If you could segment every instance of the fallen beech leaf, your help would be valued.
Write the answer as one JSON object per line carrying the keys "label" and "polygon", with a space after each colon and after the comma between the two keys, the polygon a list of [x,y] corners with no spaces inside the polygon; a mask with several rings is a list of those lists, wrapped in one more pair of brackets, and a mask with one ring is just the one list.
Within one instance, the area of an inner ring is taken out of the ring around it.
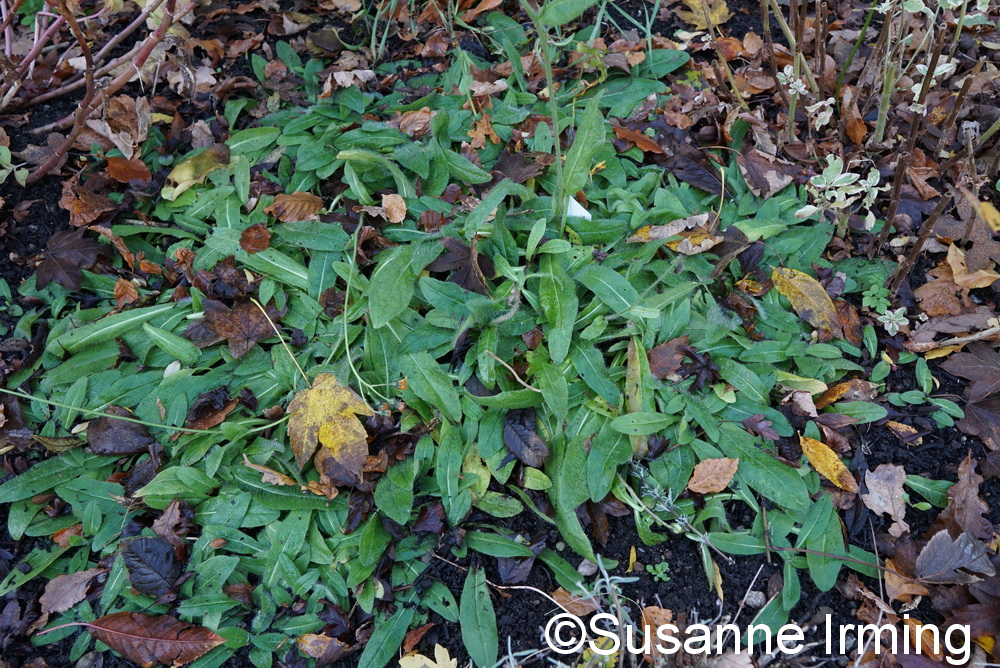
{"label": "fallen beech leaf", "polygon": [[831,299],[821,284],[809,275],[797,270],[783,267],[775,267],[771,277],[776,289],[788,299],[796,313],[804,320],[820,331],[821,340],[837,337],[842,334],[836,309]]}
{"label": "fallen beech leaf", "polygon": [[423,624],[419,627],[413,628],[407,631],[402,644],[402,649],[404,653],[410,653],[420,642],[427,632],[434,628],[438,624],[431,622]]}
{"label": "fallen beech leaf", "polygon": [[588,598],[581,596],[572,594],[561,586],[550,595],[565,609],[577,617],[583,617],[596,611],[597,607],[595,602]]}
{"label": "fallen beech leaf", "polygon": [[123,157],[108,157],[107,174],[113,179],[121,183],[128,183],[134,180],[144,183],[149,183],[152,179],[152,175],[148,167],[139,158],[134,158],[130,160]]}
{"label": "fallen beech leaf", "polygon": [[861,494],[861,500],[869,509],[880,515],[887,514],[892,518],[893,523],[889,530],[890,535],[898,537],[910,531],[909,527],[904,518],[906,509],[904,484],[906,473],[902,466],[891,464],[881,464],[873,471],[865,471],[865,482],[868,491]]}
{"label": "fallen beech leaf", "polygon": [[216,143],[197,155],[187,159],[174,167],[168,175],[166,180],[167,184],[161,191],[161,197],[169,201],[175,200],[188,189],[201,182],[214,170],[227,166],[230,161],[230,149],[226,144]]}
{"label": "fallen beech leaf", "polygon": [[327,450],[337,465],[354,477],[360,480],[368,453],[367,432],[357,416],[373,416],[373,412],[355,392],[348,387],[341,386],[333,374],[319,374],[310,388],[299,391],[288,407],[289,420],[288,433],[297,464],[300,471],[321,445]]}
{"label": "fallen beech leaf", "polygon": [[857,483],[849,471],[832,449],[823,442],[800,435],[800,444],[804,453],[812,467],[822,476],[838,487],[850,492],[857,493],[859,488]]}
{"label": "fallen beech leaf", "polygon": [[395,224],[401,223],[405,218],[407,211],[405,200],[399,194],[384,194],[382,197],[382,207],[385,211],[387,222]]}
{"label": "fallen beech leaf", "polygon": [[108,568],[93,568],[82,571],[57,576],[48,582],[39,601],[43,615],[65,612],[86,598],[88,588],[95,577],[108,571]]}
{"label": "fallen beech leaf", "polygon": [[44,254],[44,259],[36,270],[36,288],[41,289],[53,281],[68,290],[77,290],[81,287],[82,277],[82,270],[91,268],[102,257],[109,257],[109,248],[105,245],[84,236],[85,228],[73,230],[60,230],[50,238]]}
{"label": "fallen beech leaf", "polygon": [[662,155],[664,151],[654,139],[639,131],[619,126],[614,126],[613,129],[616,136],[621,139],[624,139],[639,147],[643,151]]}
{"label": "fallen beech leaf", "polygon": [[152,616],[135,612],[120,612],[104,616],[91,622],[76,622],[56,627],[83,626],[97,639],[128,659],[146,668],[159,664],[180,666],[194,661],[212,649],[224,643],[225,639],[206,628],[194,626],[168,615]]}
{"label": "fallen beech leaf", "polygon": [[398,119],[389,122],[389,125],[396,125],[400,131],[415,139],[419,139],[428,132],[434,113],[429,107],[424,107],[418,110],[412,110],[404,112]]}
{"label": "fallen beech leaf", "polygon": [[[656,606],[647,606],[642,609],[641,615],[642,615],[643,632],[650,637],[656,639],[658,630],[669,631],[667,625],[673,623],[673,615],[672,610]],[[644,659],[647,664],[656,664],[656,657],[662,655],[656,647],[659,642],[658,640],[654,640],[650,647],[650,652],[644,655]]]}
{"label": "fallen beech leaf", "polygon": [[156,442],[145,425],[115,418],[120,417],[134,418],[130,410],[115,405],[109,405],[103,412],[115,417],[100,416],[89,421],[87,432],[87,438],[91,451],[100,455],[124,456],[137,454],[145,452]]}
{"label": "fallen beech leaf", "polygon": [[71,538],[75,536],[83,536],[83,525],[78,523],[55,532],[51,537],[55,544],[64,549],[71,547]]}
{"label": "fallen beech leaf", "polygon": [[103,195],[92,191],[81,183],[74,177],[64,182],[62,186],[62,193],[58,204],[70,214],[69,223],[75,227],[85,226],[93,222],[106,213],[116,210],[118,205]]}
{"label": "fallen beech leaf", "polygon": [[738,469],[739,459],[721,458],[712,458],[702,460],[697,464],[687,485],[687,489],[700,494],[720,492],[728,486]]}
{"label": "fallen beech leaf", "polygon": [[265,213],[272,215],[282,222],[294,222],[315,220],[318,212],[323,206],[323,200],[319,197],[308,192],[296,191],[289,194],[282,193],[277,195],[273,203],[269,206],[264,208]]}
{"label": "fallen beech leaf", "polygon": [[139,296],[136,286],[132,283],[122,278],[118,278],[114,287],[113,293],[119,308],[136,301]]}
{"label": "fallen beech leaf", "polygon": [[905,576],[905,570],[892,558],[887,558],[885,562],[886,571],[884,574],[886,586],[886,592],[890,601],[910,602],[914,596],[925,596],[929,594],[927,587],[921,583],[915,581],[910,577],[902,577],[899,573]]}
{"label": "fallen beech leaf", "polygon": [[248,227],[241,233],[240,240],[240,245],[243,250],[249,253],[256,253],[265,250],[270,247],[271,234],[267,227],[264,223],[258,223]]}
{"label": "fallen beech leaf", "polygon": [[885,423],[885,426],[898,438],[905,444],[912,446],[917,446],[922,444],[922,438],[917,438],[918,430],[912,426],[890,420]]}
{"label": "fallen beech leaf", "polygon": [[678,17],[693,26],[694,30],[709,30],[715,27],[720,26],[730,19],[732,15],[725,0],[682,0],[682,4],[688,9],[675,10]]}
{"label": "fallen beech leaf", "polygon": [[926,315],[934,317],[941,316],[958,316],[968,311],[973,310],[974,306],[968,298],[968,290],[962,288],[954,282],[952,268],[945,263],[927,272],[933,279],[914,290],[914,295],[917,299],[921,309]]}
{"label": "fallen beech leaf", "polygon": [[682,239],[668,242],[665,245],[670,249],[685,255],[696,255],[711,249],[724,241],[724,237],[712,234],[703,228],[694,228],[696,229],[682,231],[678,235]]}
{"label": "fallen beech leaf", "polygon": [[689,337],[685,335],[671,340],[657,346],[650,350],[648,354],[650,371],[653,376],[661,380],[672,380],[676,378],[685,357],[682,348],[689,345]]}

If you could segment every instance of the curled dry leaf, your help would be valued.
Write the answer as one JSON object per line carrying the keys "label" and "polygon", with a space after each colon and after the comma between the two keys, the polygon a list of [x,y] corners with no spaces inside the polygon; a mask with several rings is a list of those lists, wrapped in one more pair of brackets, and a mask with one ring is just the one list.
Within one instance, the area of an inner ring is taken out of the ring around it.
{"label": "curled dry leaf", "polygon": [[540,468],[548,459],[550,454],[546,445],[535,431],[535,412],[532,408],[509,410],[504,419],[504,427],[503,432],[504,442],[514,457],[528,466],[534,468]]}
{"label": "curled dry leaf", "polygon": [[92,580],[97,576],[107,572],[107,568],[94,568],[81,571],[57,576],[48,582],[39,601],[43,616],[67,611],[85,598]]}
{"label": "curled dry leaf", "polygon": [[915,575],[921,582],[929,584],[967,584],[995,575],[995,570],[986,547],[982,542],[963,532],[954,540],[947,530],[940,530],[933,536],[917,557],[916,562]]}
{"label": "curled dry leaf", "polygon": [[208,174],[217,169],[228,166],[230,159],[230,149],[226,144],[216,143],[204,151],[182,162],[173,168],[166,178],[167,185],[161,190],[161,197],[169,201],[175,200],[191,187],[204,181]]}
{"label": "curled dry leaf", "polygon": [[800,435],[800,442],[803,452],[811,465],[818,473],[838,487],[846,491],[856,493],[859,489],[858,485],[853,476],[833,450],[823,442]]}
{"label": "curled dry leaf", "polygon": [[816,279],[798,270],[782,267],[775,267],[771,277],[776,289],[788,299],[796,313],[819,331],[821,340],[828,340],[842,334],[836,307],[824,288]]}
{"label": "curled dry leaf", "polygon": [[333,374],[319,374],[310,388],[299,391],[288,407],[289,419],[288,432],[296,462],[300,471],[321,445],[328,451],[337,464],[356,478],[360,479],[368,455],[367,432],[357,416],[373,416],[373,412],[351,388],[340,385]]}
{"label": "curled dry leaf", "polygon": [[695,228],[705,228],[709,220],[709,213],[703,213],[676,220],[664,225],[649,225],[639,228],[626,240],[630,243],[642,243],[654,240],[667,239],[680,235],[683,231]]}
{"label": "curled dry leaf", "polygon": [[815,401],[815,409],[822,409],[838,401],[873,401],[877,395],[877,384],[856,378],[833,386],[818,397]]}
{"label": "curled dry leaf", "polygon": [[305,485],[300,484],[292,478],[273,469],[250,462],[244,453],[244,465],[262,474],[262,482],[275,485],[299,487],[302,492],[315,494],[331,500],[337,497],[338,490],[326,476],[321,476],[320,481],[312,481]]}
{"label": "curled dry leaf", "polygon": [[122,278],[118,278],[114,287],[113,293],[119,308],[136,301],[139,296],[136,286],[132,283]]}
{"label": "curled dry leaf", "polygon": [[578,595],[574,595],[561,586],[550,595],[567,611],[578,617],[583,617],[596,611],[597,607],[594,601],[588,598]]}
{"label": "curled dry leaf", "polygon": [[710,458],[700,461],[695,467],[692,475],[687,485],[687,489],[700,494],[705,494],[719,492],[726,488],[732,480],[738,469],[739,459],[721,458]]}
{"label": "curled dry leaf", "polygon": [[91,622],[67,624],[63,626],[83,626],[97,639],[132,661],[146,668],[159,664],[181,666],[196,660],[212,649],[224,643],[225,639],[206,628],[194,626],[168,615],[152,616],[141,613],[119,612],[99,618]]}
{"label": "curled dry leaf", "polygon": [[301,652],[315,659],[323,661],[323,665],[329,665],[342,657],[350,650],[350,646],[338,639],[322,634],[305,634],[297,638],[297,645]]}
{"label": "curled dry leaf", "polygon": [[948,248],[947,261],[952,270],[952,277],[955,283],[963,288],[969,289],[984,288],[988,287],[1000,278],[1000,274],[992,269],[980,269],[970,272],[966,259],[965,251],[953,244]]}
{"label": "curled dry leaf", "polygon": [[958,468],[957,482],[947,491],[948,505],[939,516],[935,526],[942,526],[951,531],[967,533],[981,540],[988,540],[994,536],[993,526],[987,516],[990,511],[989,507],[979,495],[979,489],[985,478],[975,472],[976,465],[970,451]]}
{"label": "curled dry leaf", "polygon": [[399,194],[386,194],[382,195],[382,207],[385,211],[387,222],[397,224],[403,222],[406,216],[407,210],[406,204],[403,198]]}
{"label": "curled dry leaf", "polygon": [[270,247],[271,234],[267,227],[264,223],[258,223],[248,227],[241,233],[240,240],[240,245],[242,249],[249,253],[256,253],[265,250]]}
{"label": "curled dry leaf", "polygon": [[909,527],[904,518],[906,509],[904,483],[906,475],[905,470],[900,466],[892,464],[881,464],[873,471],[865,471],[865,480],[867,491],[861,495],[862,503],[878,515],[888,514],[894,521],[888,532],[893,536],[898,537],[909,531]]}
{"label": "curled dry leaf", "polygon": [[289,194],[282,193],[277,195],[273,203],[264,209],[265,213],[272,215],[282,222],[294,222],[316,220],[318,211],[324,206],[321,198],[309,192],[295,191]]}
{"label": "curled dry leaf", "polygon": [[79,183],[78,179],[74,177],[64,182],[62,188],[62,194],[59,200],[59,206],[69,212],[70,217],[69,221],[72,226],[77,227],[85,226],[95,221],[104,214],[117,209],[117,204],[108,198],[94,191]]}

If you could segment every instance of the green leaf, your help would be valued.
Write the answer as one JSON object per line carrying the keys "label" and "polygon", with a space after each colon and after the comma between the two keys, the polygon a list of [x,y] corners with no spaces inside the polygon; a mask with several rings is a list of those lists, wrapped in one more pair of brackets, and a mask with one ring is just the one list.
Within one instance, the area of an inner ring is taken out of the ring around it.
{"label": "green leaf", "polygon": [[369,307],[372,327],[378,328],[383,327],[406,309],[413,295],[416,277],[411,268],[411,262],[415,247],[414,245],[403,245],[383,252],[378,266],[372,275],[369,287],[370,292]]}
{"label": "green leaf", "polygon": [[528,546],[518,543],[508,537],[479,531],[470,531],[465,536],[465,542],[470,548],[487,555],[500,558],[509,557],[532,557],[533,553]]}
{"label": "green leaf", "polygon": [[878,421],[885,418],[888,414],[885,408],[877,404],[865,401],[849,401],[847,402],[839,402],[830,407],[831,412],[849,416],[855,418],[859,424]]}
{"label": "green leaf", "polygon": [[606,266],[598,265],[590,265],[577,274],[576,279],[591,291],[617,314],[627,310],[638,302],[640,298],[638,293],[632,285],[620,274]]}
{"label": "green leaf", "polygon": [[461,489],[462,477],[462,465],[465,455],[465,444],[460,429],[445,421],[441,424],[440,440],[436,454],[435,476],[449,523],[456,527],[471,509],[471,492],[467,489]]}
{"label": "green leaf", "polygon": [[555,27],[564,25],[576,19],[597,2],[597,0],[553,0],[544,3],[538,15],[538,22],[545,26]]}
{"label": "green leaf", "polygon": [[[573,144],[567,153],[563,173],[564,191],[569,197],[585,187],[588,183],[595,154],[605,142],[607,122],[600,108],[600,94],[589,101],[580,116]],[[557,5],[570,4],[581,5],[580,0],[558,0],[546,4],[543,14]],[[587,0],[584,4],[592,4]]]}
{"label": "green leaf", "polygon": [[364,649],[359,660],[358,668],[383,668],[395,658],[402,643],[416,611],[416,607],[408,607],[400,605],[394,614],[377,618],[374,630]]}
{"label": "green leaf", "polygon": [[242,130],[233,134],[226,143],[233,155],[252,153],[263,149],[275,142],[280,134],[280,130],[275,127],[260,127]]}
{"label": "green leaf", "polygon": [[766,381],[746,366],[727,358],[721,358],[715,361],[719,367],[722,379],[744,394],[744,397],[765,406],[769,404],[769,393],[774,384],[774,378],[769,376]]}
{"label": "green leaf", "polygon": [[945,508],[948,504],[947,492],[954,483],[947,481],[932,480],[916,475],[907,475],[905,479],[904,484],[932,504],[941,508]]}
{"label": "green leaf", "polygon": [[177,309],[178,305],[174,303],[167,303],[154,306],[138,308],[110,315],[67,332],[49,342],[47,349],[58,354],[63,350],[70,352],[76,352],[103,342],[112,340],[124,333],[158,316]]}
{"label": "green leaf", "polygon": [[561,364],[568,354],[579,303],[572,282],[569,278],[558,257],[553,255],[544,255],[541,259],[538,291],[541,308],[547,322],[545,330],[550,357],[555,365]]}
{"label": "green leaf", "polygon": [[405,355],[400,358],[402,368],[407,378],[408,384],[407,393],[411,393],[435,409],[439,410],[447,417],[456,422],[462,421],[462,413],[458,393],[451,378],[441,369],[437,361],[428,352],[420,352]]}
{"label": "green leaf", "polygon": [[603,427],[592,439],[590,452],[587,459],[587,479],[592,501],[599,502],[605,498],[611,489],[618,467],[629,461],[632,455],[632,449],[628,440],[622,434],[616,433]]}
{"label": "green leaf", "polygon": [[620,433],[630,436],[644,436],[659,432],[676,422],[676,417],[653,412],[639,412],[622,415],[611,422],[611,428]]}
{"label": "green leaf", "polygon": [[201,351],[192,343],[188,340],[174,334],[152,326],[147,323],[143,323],[142,328],[153,344],[175,359],[187,365],[193,365],[200,359]]}
{"label": "green leaf", "polygon": [[806,485],[795,469],[760,449],[754,444],[750,436],[741,428],[730,423],[722,423],[719,428],[722,434],[719,446],[728,457],[737,458],[741,461],[736,477],[762,495],[777,504],[792,510],[806,510],[809,506],[809,494]]}
{"label": "green leaf", "polygon": [[48,459],[39,463],[0,486],[0,503],[10,503],[31,497],[51,489],[62,482],[74,479],[101,457],[82,450],[75,450],[61,456]]}
{"label": "green leaf", "polygon": [[495,612],[487,587],[485,574],[482,568],[473,568],[468,574],[464,584],[460,604],[460,625],[462,638],[470,657],[479,668],[491,668],[497,660],[499,649],[498,635]]}
{"label": "green leaf", "polygon": [[573,367],[591,389],[611,405],[618,405],[621,395],[621,391],[611,380],[600,350],[590,345],[583,345],[574,342],[570,350],[570,357]]}
{"label": "green leaf", "polygon": [[[797,546],[811,551],[805,555],[811,578],[818,589],[828,592],[834,585],[844,562],[836,557],[842,555],[844,550],[841,525],[833,506],[831,497],[828,493],[814,503],[802,523],[803,527],[797,542]],[[826,554],[815,554],[820,552]]]}

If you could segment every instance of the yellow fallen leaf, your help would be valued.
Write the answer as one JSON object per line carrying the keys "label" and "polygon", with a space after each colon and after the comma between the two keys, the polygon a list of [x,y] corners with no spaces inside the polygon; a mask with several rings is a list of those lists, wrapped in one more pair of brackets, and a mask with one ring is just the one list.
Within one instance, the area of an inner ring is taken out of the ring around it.
{"label": "yellow fallen leaf", "polygon": [[688,9],[680,9],[676,11],[678,17],[691,25],[697,30],[707,30],[722,25],[732,17],[731,13],[725,0],[682,0],[682,4]]}
{"label": "yellow fallen leaf", "polygon": [[166,180],[167,184],[161,191],[161,198],[171,201],[175,200],[188,189],[194,185],[202,182],[212,171],[227,166],[230,161],[230,149],[224,144],[218,143],[211,146],[203,152],[186,160],[174,167],[168,175]]}
{"label": "yellow fallen leaf", "polygon": [[675,220],[664,225],[648,225],[638,229],[626,240],[630,243],[642,243],[654,240],[667,239],[679,235],[683,231],[706,225],[709,219],[709,213],[704,213],[691,216],[687,218]]}
{"label": "yellow fallen leaf", "polygon": [[451,658],[447,649],[436,643],[435,648],[435,656],[433,660],[423,655],[414,652],[406,655],[399,659],[399,668],[457,668],[458,663],[457,659]]}
{"label": "yellow fallen leaf", "polygon": [[832,300],[823,287],[816,279],[798,270],[782,267],[775,267],[771,277],[776,289],[788,299],[796,313],[804,320],[820,331],[822,340],[841,336],[841,329],[837,312]]}
{"label": "yellow fallen leaf", "polygon": [[1000,278],[1000,274],[991,269],[981,269],[974,272],[969,271],[965,255],[965,251],[952,244],[947,251],[947,263],[952,269],[954,283],[963,288],[972,289],[988,287]]}
{"label": "yellow fallen leaf", "polygon": [[965,188],[960,188],[962,193],[973,208],[977,210],[980,216],[994,232],[1000,231],[1000,211],[992,203],[988,202],[980,201],[972,192]]}
{"label": "yellow fallen leaf", "polygon": [[321,445],[337,468],[359,479],[363,471],[368,453],[367,432],[357,416],[370,416],[375,414],[354,391],[339,384],[335,376],[331,374],[319,374],[310,388],[299,391],[288,407],[289,418],[288,432],[297,465],[301,470]]}
{"label": "yellow fallen leaf", "polygon": [[631,546],[630,550],[628,566],[626,572],[629,573],[633,572],[637,559],[637,552],[635,546]]}
{"label": "yellow fallen leaf", "polygon": [[699,227],[691,230],[686,230],[679,233],[681,239],[676,241],[667,242],[666,246],[672,250],[687,255],[695,255],[706,251],[721,243],[724,239],[720,236],[712,234],[703,228]]}
{"label": "yellow fallen leaf", "polygon": [[811,438],[805,437],[800,434],[800,442],[803,452],[814,469],[822,476],[840,488],[850,492],[856,493],[860,490],[857,482],[837,455],[831,448],[822,442]]}

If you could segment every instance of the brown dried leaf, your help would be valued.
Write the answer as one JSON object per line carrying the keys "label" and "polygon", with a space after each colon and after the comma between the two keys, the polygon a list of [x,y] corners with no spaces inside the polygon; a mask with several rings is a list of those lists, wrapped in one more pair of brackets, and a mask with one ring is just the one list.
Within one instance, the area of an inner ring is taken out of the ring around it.
{"label": "brown dried leaf", "polygon": [[984,479],[974,471],[977,463],[973,462],[971,451],[959,466],[957,482],[947,491],[949,503],[939,516],[934,526],[942,526],[955,533],[965,532],[983,541],[993,537],[993,525],[986,516],[990,511],[989,507],[979,495],[979,488]]}
{"label": "brown dried leaf", "polygon": [[318,211],[324,206],[321,198],[308,192],[296,191],[289,194],[278,194],[272,204],[264,209],[265,213],[273,215],[282,222],[292,222],[316,220]]}
{"label": "brown dried leaf", "polygon": [[572,594],[564,588],[561,587],[552,592],[551,596],[566,610],[578,617],[584,617],[596,611],[597,607],[594,601],[591,599]]}
{"label": "brown dried leaf", "polygon": [[109,177],[121,183],[128,183],[134,180],[144,184],[149,183],[152,179],[152,175],[148,167],[138,158],[129,159],[114,156],[107,158],[108,165],[106,170]]}
{"label": "brown dried leaf", "polygon": [[739,459],[721,458],[709,458],[701,461],[696,465],[687,486],[690,491],[702,494],[719,492],[727,487],[737,472]]}
{"label": "brown dried leaf", "polygon": [[957,353],[942,363],[941,368],[952,374],[973,381],[969,390],[969,401],[975,403],[987,398],[1000,392],[1000,354],[989,344],[981,342],[975,342],[967,347],[966,352]]}
{"label": "brown dried leaf", "polygon": [[77,290],[81,287],[83,269],[89,269],[102,257],[107,257],[109,253],[108,247],[91,239],[84,238],[85,229],[62,230],[55,233],[49,240],[42,263],[36,269],[36,288],[41,289],[53,281],[68,290]]}
{"label": "brown dried leaf", "polygon": [[39,601],[43,615],[65,612],[86,598],[88,588],[95,577],[108,571],[108,568],[93,568],[84,571],[57,576],[48,582]]}
{"label": "brown dried leaf", "polygon": [[92,191],[79,183],[75,177],[63,183],[59,205],[70,214],[70,224],[77,228],[90,224],[106,213],[116,210],[118,205],[106,197]]}
{"label": "brown dried leaf", "polygon": [[648,354],[650,371],[653,376],[661,380],[676,379],[677,374],[684,359],[684,353],[681,348],[689,345],[689,337],[685,335],[671,340],[657,346],[650,350]]}
{"label": "brown dried leaf", "polygon": [[952,270],[952,277],[955,283],[963,288],[972,289],[988,287],[1000,278],[1000,274],[992,269],[980,269],[971,273],[968,267],[964,251],[953,244],[948,248],[947,261]]}
{"label": "brown dried leaf", "polygon": [[407,208],[405,201],[400,195],[394,193],[392,194],[382,194],[382,207],[385,212],[386,218],[389,223],[397,224],[403,222],[406,216]]}
{"label": "brown dried leaf", "polygon": [[861,494],[861,499],[864,504],[875,513],[880,515],[887,514],[892,518],[893,523],[889,530],[890,535],[898,537],[909,531],[909,527],[905,520],[906,509],[904,484],[906,473],[902,466],[891,464],[881,464],[873,471],[865,471],[865,480],[867,492]]}
{"label": "brown dried leaf", "polygon": [[145,425],[127,420],[117,419],[118,417],[134,418],[133,413],[127,409],[116,405],[110,405],[103,411],[112,417],[101,416],[90,420],[87,430],[87,438],[91,451],[100,455],[127,456],[146,452],[156,442]]}
{"label": "brown dried leaf", "polygon": [[119,308],[136,301],[139,297],[138,290],[134,284],[122,278],[118,278],[114,287],[113,293]]}
{"label": "brown dried leaf", "polygon": [[88,623],[77,623],[77,625],[86,627],[93,636],[130,660],[146,668],[159,664],[180,666],[194,661],[215,647],[224,643],[225,639],[205,628],[192,625],[168,615],[152,616],[135,612],[119,612],[102,617]]}
{"label": "brown dried leaf", "polygon": [[270,247],[271,234],[267,227],[264,223],[258,223],[248,227],[241,233],[240,240],[240,245],[243,250],[249,253],[255,253],[263,251]]}
{"label": "brown dried leaf", "polygon": [[637,146],[644,152],[649,152],[663,155],[664,151],[655,140],[643,133],[626,127],[614,126],[613,129],[617,137],[625,140]]}
{"label": "brown dried leaf", "polygon": [[[240,359],[259,341],[269,338],[275,334],[272,323],[276,323],[284,316],[284,311],[279,312],[271,305],[266,306],[267,316],[253,302],[240,302],[230,308],[221,302],[213,299],[202,300],[205,318],[190,325],[185,333],[198,347],[206,347],[224,339],[228,341],[230,352],[235,359]],[[212,336],[202,337],[202,328],[206,329]]]}

